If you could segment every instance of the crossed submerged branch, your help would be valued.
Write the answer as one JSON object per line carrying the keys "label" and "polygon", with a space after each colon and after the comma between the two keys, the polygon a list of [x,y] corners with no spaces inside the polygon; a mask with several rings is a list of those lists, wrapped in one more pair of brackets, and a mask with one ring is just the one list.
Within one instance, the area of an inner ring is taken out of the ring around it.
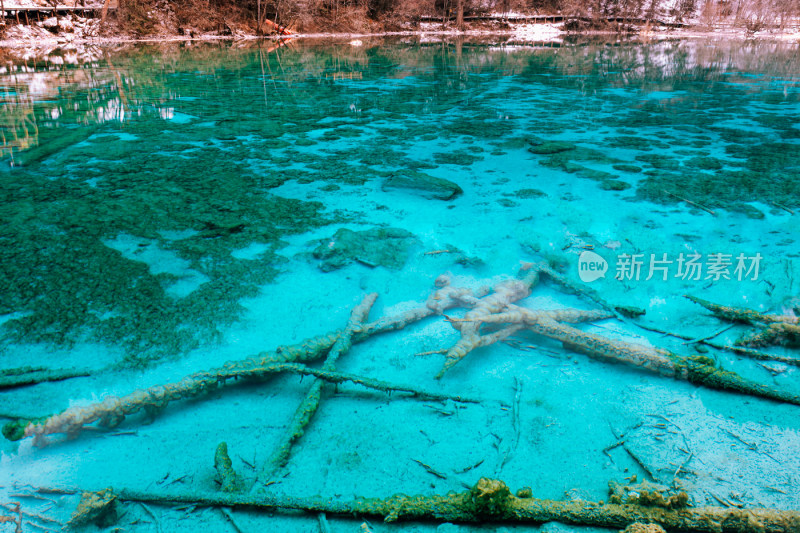
{"label": "crossed submerged branch", "polygon": [[[401,329],[412,323],[434,315],[443,315],[460,334],[460,339],[448,351],[438,379],[475,349],[493,344],[523,329],[559,341],[568,349],[610,362],[619,363],[713,388],[724,389],[799,405],[799,397],[752,381],[717,367],[711,359],[701,356],[684,356],[653,346],[617,340],[579,329],[578,324],[639,314],[632,308],[611,305],[594,292],[583,290],[544,264],[527,264],[518,278],[479,288],[453,287],[448,276],[437,278],[437,290],[423,303],[406,312],[367,323],[368,315],[377,295],[371,294],[355,307],[346,326],[342,329],[185,377],[179,381],[135,391],[121,398],[110,397],[89,406],[70,408],[59,414],[37,420],[20,420],[5,425],[2,433],[12,441],[33,436],[35,445],[45,445],[48,434],[65,433],[72,437],[91,424],[113,427],[142,409],[154,417],[171,402],[200,396],[240,378],[260,379],[283,372],[315,377],[279,445],[260,468],[250,495],[241,494],[245,484],[233,469],[225,442],[216,447],[215,466],[224,493],[208,491],[173,493],[118,491],[87,492],[71,524],[76,525],[101,515],[117,500],[162,504],[182,502],[198,505],[263,509],[292,509],[350,515],[354,514],[379,516],[388,521],[410,519],[469,522],[481,521],[542,522],[554,521],[600,527],[636,529],[642,523],[677,531],[800,532],[800,513],[792,511],[706,507],[688,508],[686,493],[666,499],[637,487],[637,498],[599,502],[545,500],[532,498],[529,491],[513,495],[502,481],[483,478],[468,491],[440,496],[395,496],[384,499],[359,499],[349,502],[315,498],[292,498],[253,492],[288,462],[292,445],[302,436],[320,402],[323,383],[350,382],[384,392],[402,392],[421,399],[476,403],[480,400],[339,372],[335,363],[352,345],[378,333]],[[535,310],[518,305],[544,277],[598,305],[603,309],[586,310],[574,309]],[[747,323],[796,325],[769,315],[732,313],[717,307],[715,312],[726,318],[746,319]],[[452,307],[468,309],[461,319],[444,314]],[[325,356],[325,363],[318,369],[307,364]]]}
{"label": "crossed submerged branch", "polygon": [[[578,329],[573,324],[636,314],[631,308],[612,306],[597,295],[574,286],[545,264],[525,264],[519,278],[500,282],[491,289],[485,286],[474,289],[451,286],[449,276],[437,277],[437,289],[425,303],[406,312],[369,323],[364,323],[375,296],[355,310],[347,327],[291,346],[286,346],[245,359],[227,363],[221,367],[189,375],[180,381],[136,391],[121,398],[111,396],[98,403],[82,407],[73,407],[59,414],[37,420],[20,420],[6,424],[2,432],[10,441],[33,436],[37,445],[46,444],[45,435],[64,432],[72,437],[94,421],[105,427],[115,427],[129,415],[144,410],[153,417],[173,401],[195,397],[224,385],[234,378],[261,378],[277,372],[289,372],[312,376],[331,382],[349,381],[383,391],[396,390],[431,399],[472,400],[337,372],[332,368],[338,355],[330,358],[320,371],[303,364],[319,359],[338,344],[340,351],[377,333],[401,329],[409,324],[455,307],[470,308],[462,319],[447,317],[462,338],[447,351],[444,365],[436,377],[440,378],[474,349],[493,344],[523,329],[560,341],[568,348],[602,360],[625,364],[711,388],[727,390],[799,405],[800,397],[747,379],[717,367],[712,359],[704,356],[684,356],[656,347],[616,340]],[[513,304],[528,296],[543,276],[599,304],[604,310],[531,310]],[[308,397],[307,404],[300,407],[296,416],[302,419],[293,434],[299,435],[308,421],[303,412],[313,413],[318,402],[320,382],[316,382]],[[765,322],[771,320],[771,315],[748,316],[748,320]],[[488,333],[482,331],[483,324],[492,324],[500,328]],[[273,463],[278,466],[285,463],[286,458],[280,455]],[[265,473],[272,471],[265,466]]]}
{"label": "crossed submerged branch", "polygon": [[[346,330],[337,330],[326,334],[308,339],[298,344],[279,347],[273,351],[261,353],[249,358],[226,363],[220,367],[192,374],[179,381],[135,391],[123,397],[108,396],[103,401],[86,406],[75,406],[55,415],[33,420],[17,420],[3,425],[2,432],[7,439],[14,441],[33,436],[37,446],[47,445],[46,435],[65,432],[68,436],[76,436],[84,427],[95,422],[104,427],[116,427],[128,416],[143,410],[153,418],[169,404],[179,400],[199,397],[228,383],[235,378],[262,378],[280,371],[314,376],[334,383],[348,381],[383,391],[399,390],[430,399],[455,399],[459,397],[423,391],[411,386],[395,385],[364,377],[314,369],[301,364],[315,361],[330,351]],[[440,288],[433,293],[424,304],[402,313],[352,328],[350,342],[360,342],[378,333],[402,329],[407,325],[484,295],[489,289],[456,288],[443,283]]]}
{"label": "crossed submerged branch", "polygon": [[[488,296],[470,301],[472,308],[461,320],[448,317],[449,322],[462,334],[460,340],[447,351],[444,365],[435,377],[440,378],[474,349],[490,345],[523,329],[560,341],[567,348],[601,360],[624,364],[707,387],[738,392],[800,406],[800,396],[749,380],[735,373],[719,368],[711,358],[703,356],[684,356],[660,348],[617,340],[577,329],[569,324],[611,318],[618,315],[619,310],[590,295],[593,301],[604,304],[606,311],[583,311],[575,309],[553,310],[532,310],[517,306],[512,303],[528,296],[542,273],[549,273],[545,265],[531,265],[521,280],[502,282]],[[492,324],[501,328],[490,333],[481,334],[482,324]],[[770,315],[757,315],[763,321],[772,319],[783,326],[798,326],[781,322]]]}

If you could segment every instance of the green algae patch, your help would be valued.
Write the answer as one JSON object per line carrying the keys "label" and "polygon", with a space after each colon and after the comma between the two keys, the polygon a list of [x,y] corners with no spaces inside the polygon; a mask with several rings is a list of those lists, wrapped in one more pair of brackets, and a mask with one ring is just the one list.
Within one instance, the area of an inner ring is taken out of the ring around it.
{"label": "green algae patch", "polygon": [[[121,348],[128,363],[136,365],[171,354],[176,355],[201,344],[216,341],[224,327],[237,319],[242,309],[237,300],[257,294],[258,287],[273,280],[284,260],[277,253],[282,237],[326,224],[332,220],[321,215],[323,204],[278,197],[267,192],[274,184],[270,174],[258,176],[217,148],[186,150],[183,157],[155,151],[142,159],[110,142],[89,161],[68,150],[50,158],[46,164],[13,169],[0,175],[1,215],[6,222],[0,231],[4,269],[0,274],[0,286],[4,287],[0,314],[12,314],[1,329],[6,341],[48,344],[67,347],[79,342],[99,342]],[[263,247],[257,259],[236,258],[233,252],[255,245]],[[84,175],[88,180],[52,178],[54,168],[67,175]],[[135,123],[130,129],[146,136],[147,126]]]}
{"label": "green algae patch", "polygon": [[437,165],[446,164],[465,166],[470,166],[475,162],[483,159],[483,157],[469,153],[465,150],[458,150],[460,151],[433,153],[434,161]]}
{"label": "green algae patch", "polygon": [[700,169],[703,170],[720,170],[723,166],[721,161],[713,157],[697,156],[687,159],[684,163],[687,167]]}
{"label": "green algae patch", "polygon": [[217,475],[217,480],[220,485],[220,490],[224,493],[236,493],[241,492],[244,488],[244,481],[237,473],[232,466],[232,462],[229,456],[227,442],[221,442],[216,449],[214,457],[214,465]]}
{"label": "green algae patch", "polygon": [[405,263],[413,245],[417,244],[417,238],[411,233],[401,228],[374,228],[362,231],[354,231],[344,228],[335,233],[332,238],[321,241],[313,252],[313,257],[321,261],[318,267],[324,272],[329,272],[346,266],[355,261],[370,267],[382,266],[394,270],[400,269]]}
{"label": "green algae patch", "polygon": [[660,203],[671,204],[681,202],[674,194],[709,208],[722,208],[743,213],[754,218],[761,218],[757,213],[758,209],[743,203],[742,198],[767,204],[777,204],[791,208],[800,207],[800,182],[790,172],[780,171],[765,174],[743,170],[742,171],[722,170],[713,173],[697,171],[673,172],[656,170],[645,173],[645,177],[638,185],[636,194],[638,198]]}

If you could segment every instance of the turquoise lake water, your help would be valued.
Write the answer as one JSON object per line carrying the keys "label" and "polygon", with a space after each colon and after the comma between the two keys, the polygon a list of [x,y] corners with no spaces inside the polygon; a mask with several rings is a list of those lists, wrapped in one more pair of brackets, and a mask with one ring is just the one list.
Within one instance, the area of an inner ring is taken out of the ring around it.
{"label": "turquoise lake water", "polygon": [[[27,367],[82,370],[87,376],[0,391],[0,422],[28,421],[161,384],[342,328],[366,292],[379,293],[368,321],[422,307],[437,286],[497,288],[544,261],[566,281],[543,276],[526,297],[510,302],[530,310],[609,309],[610,315],[573,327],[616,342],[662,349],[799,397],[796,324],[800,309],[800,52],[796,43],[765,41],[564,42],[539,44],[362,42],[169,45],[57,51],[42,58],[12,61],[0,70],[1,127],[0,364],[6,375],[32,373]],[[482,477],[502,478],[513,491],[526,486],[539,498],[608,500],[608,481],[637,477],[688,493],[692,505],[764,506],[800,510],[800,406],[717,389],[588,355],[573,342],[522,329],[501,342],[475,348],[436,380],[463,323],[434,315],[356,343],[336,364],[336,370],[437,392],[479,398],[480,404],[427,401],[345,385],[322,387],[322,404],[284,466],[269,474],[268,494],[339,499],[464,491]],[[247,491],[277,446],[313,379],[281,374],[266,381],[241,381],[128,418],[111,429],[97,428],[2,444],[0,501],[12,501],[20,486],[217,492],[214,452],[223,440]],[[114,527],[132,531],[233,530],[231,519],[215,510],[129,505]],[[380,518],[328,518],[330,531],[472,531],[496,527],[425,523],[384,524]],[[317,515],[236,512],[234,521],[245,530],[320,531]],[[764,342],[749,342],[770,324],[720,319],[685,296],[773,315],[789,328]],[[53,508],[28,498],[22,507],[67,522],[77,497],[61,495]],[[503,526],[509,531],[596,531],[551,523]],[[758,351],[760,360],[722,348],[738,343]],[[458,319],[474,304],[464,301],[443,314]]]}

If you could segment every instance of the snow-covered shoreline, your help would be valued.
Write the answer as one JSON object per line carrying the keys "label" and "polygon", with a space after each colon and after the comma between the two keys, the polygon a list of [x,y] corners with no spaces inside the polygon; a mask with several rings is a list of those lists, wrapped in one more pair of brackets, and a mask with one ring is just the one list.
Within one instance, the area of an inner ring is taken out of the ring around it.
{"label": "snow-covered shoreline", "polygon": [[424,40],[441,41],[455,38],[468,40],[494,38],[498,40],[509,40],[514,43],[529,43],[559,41],[568,36],[614,36],[628,40],[638,40],[686,38],[703,38],[749,40],[753,39],[766,40],[800,41],[800,27],[756,32],[749,32],[742,28],[725,27],[709,30],[699,26],[682,29],[665,27],[643,28],[636,34],[625,34],[607,31],[596,31],[573,33],[564,31],[563,23],[512,23],[509,29],[469,29],[461,32],[451,28],[443,29],[439,23],[422,23],[419,28],[402,31],[367,32],[296,33],[288,35],[259,36],[251,33],[237,32],[228,36],[205,34],[191,36],[172,34],[138,37],[121,35],[110,37],[98,35],[98,20],[71,16],[57,20],[49,19],[43,23],[62,25],[61,34],[53,34],[41,25],[15,25],[6,32],[6,38],[0,40],[0,48],[28,48],[26,49],[140,43],[199,42],[232,42],[293,39],[322,40],[351,40],[369,38],[413,37],[418,36]]}

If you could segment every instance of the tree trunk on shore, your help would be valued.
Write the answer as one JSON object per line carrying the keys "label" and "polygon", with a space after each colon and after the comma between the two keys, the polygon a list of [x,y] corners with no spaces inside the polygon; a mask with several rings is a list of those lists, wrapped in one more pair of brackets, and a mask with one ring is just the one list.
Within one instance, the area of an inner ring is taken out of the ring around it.
{"label": "tree trunk on shore", "polygon": [[102,8],[101,17],[101,24],[105,22],[108,13],[109,3],[110,5],[110,0],[105,0]]}
{"label": "tree trunk on shore", "polygon": [[456,26],[458,31],[464,31],[464,0],[457,0],[457,9]]}

